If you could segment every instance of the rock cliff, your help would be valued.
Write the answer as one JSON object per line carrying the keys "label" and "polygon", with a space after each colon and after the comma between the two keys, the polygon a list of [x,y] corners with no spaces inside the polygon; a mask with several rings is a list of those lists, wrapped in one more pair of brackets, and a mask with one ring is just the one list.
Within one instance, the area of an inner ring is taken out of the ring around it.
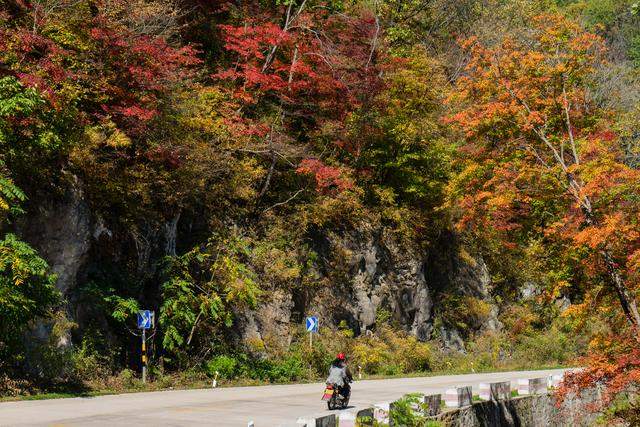
{"label": "rock cliff", "polygon": [[[481,328],[498,329],[497,309],[492,299],[490,275],[481,257],[468,255],[454,234],[443,235],[438,242],[427,247],[400,239],[391,229],[364,223],[353,229],[319,229],[309,233],[310,248],[317,254],[309,269],[317,286],[288,289],[278,288],[269,283],[260,283],[266,291],[257,309],[238,313],[236,323],[240,338],[244,341],[257,339],[287,345],[294,327],[302,323],[305,315],[319,315],[324,325],[337,326],[344,321],[357,335],[375,329],[378,316],[383,312],[395,324],[424,341],[438,336],[446,348],[464,350],[463,338],[468,332],[442,322],[437,322],[439,303],[443,294],[469,296],[485,302],[491,309]],[[77,287],[87,280],[85,273],[104,263],[136,265],[138,277],[154,280],[154,262],[169,252],[174,253],[179,234],[178,216],[163,228],[170,229],[171,240],[162,238],[163,224],[143,224],[142,229],[157,230],[145,239],[139,230],[121,230],[118,237],[105,223],[101,216],[92,214],[78,179],[73,178],[73,183],[62,197],[41,205],[19,224],[19,231],[44,257],[58,276],[57,286],[70,302],[69,314],[82,326],[94,312],[72,306],[78,301],[73,296]],[[465,316],[465,307],[457,307],[460,316]]]}

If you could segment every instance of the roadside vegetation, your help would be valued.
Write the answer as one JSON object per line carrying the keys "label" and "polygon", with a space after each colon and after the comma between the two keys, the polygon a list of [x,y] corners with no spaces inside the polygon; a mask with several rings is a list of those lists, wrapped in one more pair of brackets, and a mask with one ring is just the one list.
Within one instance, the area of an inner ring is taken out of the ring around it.
{"label": "roadside vegetation", "polygon": [[[564,383],[559,397],[598,385],[603,387],[603,405],[628,399],[611,417],[631,417],[638,407],[634,392],[640,372],[638,285],[640,277],[640,108],[640,4],[632,0],[382,0],[166,1],[144,0],[10,0],[0,3],[0,396],[137,389],[140,357],[133,316],[141,307],[156,310],[156,329],[149,342],[151,388],[209,383],[216,373],[223,384],[303,381],[321,378],[333,354],[344,350],[365,376],[464,372],[580,364],[587,368]],[[356,321],[322,329],[310,351],[304,331],[297,329],[313,296],[352,285],[346,247],[331,253],[323,247],[327,234],[347,234],[359,227],[387,232],[404,247],[415,247],[427,255],[437,252],[444,236],[456,236],[471,263],[483,259],[491,279],[485,298],[450,289],[433,289],[433,321],[425,343],[411,336],[402,313],[380,310],[374,327],[362,335]],[[242,335],[238,327],[272,295],[292,293],[291,322],[269,335]],[[53,242],[38,240],[54,227],[70,246],[60,249]],[[67,207],[64,226],[46,214],[61,203]],[[71,268],[50,268],[45,258],[65,257]],[[91,247],[67,229],[84,229]]]}
{"label": "roadside vegetation", "polygon": [[315,337],[312,350],[309,346],[308,336],[303,327],[298,330],[291,345],[285,352],[271,353],[262,348],[252,355],[245,352],[223,352],[183,371],[173,372],[155,364],[150,365],[148,384],[142,384],[140,373],[130,369],[118,370],[109,358],[96,352],[86,341],[67,355],[56,354],[56,358],[42,362],[50,365],[50,372],[57,372],[58,376],[47,377],[50,382],[43,389],[25,381],[15,381],[5,378],[2,391],[5,398],[37,398],[43,393],[50,398],[150,390],[193,388],[210,388],[215,379],[217,386],[243,386],[281,383],[321,381],[326,377],[327,368],[337,353],[343,351],[349,355],[349,364],[355,378],[370,379],[405,376],[423,376],[568,367],[581,354],[585,352],[588,342],[584,337],[572,335],[569,325],[553,324],[547,332],[531,330],[521,331],[516,337],[503,332],[480,333],[467,343],[467,351],[445,350],[435,341],[423,342],[387,323],[372,335],[354,337],[352,331],[347,328],[336,330],[322,328]]}

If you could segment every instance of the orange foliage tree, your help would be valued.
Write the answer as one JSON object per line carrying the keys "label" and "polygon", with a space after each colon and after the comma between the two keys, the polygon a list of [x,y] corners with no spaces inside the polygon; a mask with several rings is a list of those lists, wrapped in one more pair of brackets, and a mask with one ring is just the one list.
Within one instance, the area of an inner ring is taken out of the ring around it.
{"label": "orange foliage tree", "polygon": [[610,113],[601,107],[589,91],[591,74],[603,62],[603,40],[560,15],[538,16],[524,34],[507,38],[497,45],[487,46],[474,38],[462,42],[470,57],[464,76],[459,79],[449,101],[455,112],[446,119],[464,131],[463,157],[465,167],[453,185],[455,202],[462,213],[459,226],[490,232],[512,245],[512,238],[525,227],[559,243],[569,252],[579,255],[587,280],[585,304],[602,305],[607,301],[617,301],[632,328],[633,336],[639,337],[640,319],[636,298],[640,257],[640,237],[638,226],[640,172],[625,165],[616,134],[612,129]]}

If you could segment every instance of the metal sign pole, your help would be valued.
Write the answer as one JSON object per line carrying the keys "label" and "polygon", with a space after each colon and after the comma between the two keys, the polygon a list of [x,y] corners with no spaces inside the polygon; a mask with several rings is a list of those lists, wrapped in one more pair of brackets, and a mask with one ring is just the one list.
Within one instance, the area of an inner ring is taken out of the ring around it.
{"label": "metal sign pole", "polygon": [[146,344],[146,330],[144,327],[142,330],[142,382],[146,384],[147,365]]}
{"label": "metal sign pole", "polygon": [[309,336],[310,349],[312,349],[312,343],[313,331],[310,331]]}

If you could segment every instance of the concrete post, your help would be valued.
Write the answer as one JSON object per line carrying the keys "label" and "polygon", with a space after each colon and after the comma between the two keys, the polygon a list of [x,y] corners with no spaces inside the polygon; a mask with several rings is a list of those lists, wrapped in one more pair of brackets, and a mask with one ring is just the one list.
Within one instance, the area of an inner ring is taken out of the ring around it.
{"label": "concrete post", "polygon": [[491,400],[498,401],[503,400],[507,400],[511,399],[511,385],[509,381],[505,382],[498,382],[490,384],[490,396]]}
{"label": "concrete post", "polygon": [[491,387],[489,383],[482,383],[480,384],[479,385],[479,390],[478,394],[480,399],[486,401],[491,400]]}
{"label": "concrete post", "polygon": [[472,404],[472,387],[470,386],[467,386],[463,387],[459,387],[457,388],[458,394],[458,405],[459,407],[468,406]]}
{"label": "concrete post", "polygon": [[357,417],[355,413],[353,412],[342,412],[337,415],[338,421],[338,425],[341,427],[356,427],[356,423]]}
{"label": "concrete post", "polygon": [[356,421],[359,427],[373,427],[374,423],[374,408],[367,408],[361,410],[357,412],[356,417]]}
{"label": "concrete post", "polygon": [[435,394],[433,395],[425,395],[423,401],[424,407],[424,411],[426,416],[435,416],[439,414],[441,410],[441,394]]}
{"label": "concrete post", "polygon": [[459,407],[468,406],[472,404],[472,386],[465,386],[463,387],[458,387],[454,389],[450,389],[446,390],[445,395],[445,405],[448,407]]}
{"label": "concrete post", "polygon": [[298,418],[296,424],[300,427],[337,427],[336,416],[335,414],[325,416],[316,418]]}
{"label": "concrete post", "polygon": [[547,378],[541,377],[540,378],[522,379],[517,379],[517,387],[518,395],[528,395],[543,394],[547,392],[548,384]]}
{"label": "concrete post", "polygon": [[389,417],[390,403],[380,403],[374,405],[374,412],[373,410],[374,419],[380,424],[389,424]]}
{"label": "concrete post", "polygon": [[557,388],[562,380],[563,376],[561,375],[550,375],[548,379],[548,387],[551,388]]}

